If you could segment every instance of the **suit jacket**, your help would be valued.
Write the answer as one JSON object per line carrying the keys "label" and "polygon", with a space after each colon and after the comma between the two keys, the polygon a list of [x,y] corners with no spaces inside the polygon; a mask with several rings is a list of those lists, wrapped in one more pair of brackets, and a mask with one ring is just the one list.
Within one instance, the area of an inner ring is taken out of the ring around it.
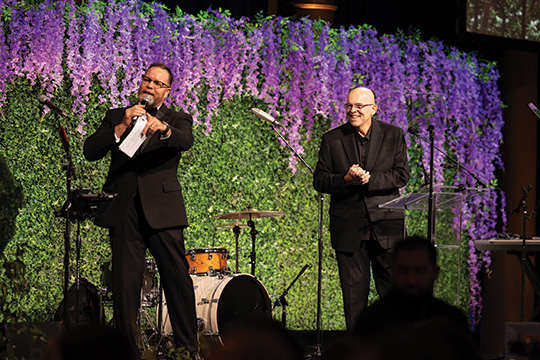
{"label": "suit jacket", "polygon": [[[355,139],[355,130],[349,122],[324,134],[319,152],[319,158],[314,175],[314,187],[317,191],[331,194],[330,213],[330,228],[332,245],[337,251],[354,252],[359,248],[362,233],[371,220],[373,222],[385,219],[404,219],[404,212],[400,210],[381,209],[378,205],[386,202],[399,196],[399,188],[405,186],[409,179],[409,168],[404,133],[402,129],[393,125],[372,119],[371,135],[365,167],[371,174],[369,183],[365,185],[345,185],[344,177],[352,165],[359,163]],[[382,248],[387,248],[389,244],[381,243]]]}
{"label": "suit jacket", "polygon": [[84,155],[90,161],[98,160],[104,157],[110,152],[111,156],[110,168],[102,191],[109,193],[118,193],[117,197],[97,216],[95,221],[96,225],[111,228],[119,224],[123,219],[130,202],[134,195],[138,191],[145,216],[150,226],[155,229],[160,229],[180,226],[185,228],[188,224],[180,183],[178,182],[177,169],[182,153],[192,146],[194,140],[192,132],[192,118],[189,114],[172,110],[163,105],[155,116],[170,125],[172,132],[168,139],[161,140],[159,132],[154,133],[141,147],[137,153],[131,158],[118,149],[119,145],[128,134],[128,129],[117,144],[114,133],[114,127],[122,121],[126,108],[114,109],[107,112],[102,123],[96,132],[86,139],[84,146]]}

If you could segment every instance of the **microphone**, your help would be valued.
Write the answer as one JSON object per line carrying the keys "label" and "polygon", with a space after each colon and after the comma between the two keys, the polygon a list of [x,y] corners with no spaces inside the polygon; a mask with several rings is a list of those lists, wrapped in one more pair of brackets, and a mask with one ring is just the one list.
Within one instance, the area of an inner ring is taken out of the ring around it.
{"label": "microphone", "polygon": [[407,130],[409,133],[415,136],[419,135],[420,133],[418,128],[414,127],[409,127]]}
{"label": "microphone", "polygon": [[540,111],[531,101],[528,105],[529,107],[538,118],[540,119]]}
{"label": "microphone", "polygon": [[62,109],[55,105],[44,95],[39,95],[38,97],[38,101],[42,104],[46,105],[48,107],[52,110],[58,115],[65,117],[69,117]]}
{"label": "microphone", "polygon": [[[146,108],[148,104],[152,101],[152,97],[150,95],[146,94],[144,94],[140,102],[141,105],[145,106],[145,108]],[[134,126],[135,122],[136,122],[140,119],[146,119],[147,117],[145,113],[144,115],[132,118],[132,123],[131,121],[130,127]]]}
{"label": "microphone", "polygon": [[141,105],[144,105],[145,107],[152,101],[152,97],[150,95],[146,94],[144,95],[143,96],[141,101]]}
{"label": "microphone", "polygon": [[275,120],[272,116],[265,112],[257,108],[252,108],[251,111],[254,115],[263,120],[268,122],[273,125],[278,126],[283,126]]}

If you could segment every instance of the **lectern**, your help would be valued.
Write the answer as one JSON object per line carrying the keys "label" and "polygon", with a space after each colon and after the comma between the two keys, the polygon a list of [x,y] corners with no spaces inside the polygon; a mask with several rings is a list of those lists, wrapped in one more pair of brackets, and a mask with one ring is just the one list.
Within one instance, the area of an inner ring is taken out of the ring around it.
{"label": "lectern", "polygon": [[[461,277],[461,267],[462,213],[464,201],[469,198],[480,196],[488,190],[484,188],[478,188],[459,186],[433,185],[433,199],[432,197],[434,214],[432,241],[438,250],[439,262],[441,269],[441,275],[435,285],[434,293],[438,297],[459,307]],[[412,192],[406,194],[378,206],[382,208],[407,210],[406,223],[416,221],[427,224],[430,220],[427,213],[429,206],[429,187],[427,184]],[[449,288],[447,284],[456,284],[456,289]],[[457,261],[454,259],[457,253]]]}

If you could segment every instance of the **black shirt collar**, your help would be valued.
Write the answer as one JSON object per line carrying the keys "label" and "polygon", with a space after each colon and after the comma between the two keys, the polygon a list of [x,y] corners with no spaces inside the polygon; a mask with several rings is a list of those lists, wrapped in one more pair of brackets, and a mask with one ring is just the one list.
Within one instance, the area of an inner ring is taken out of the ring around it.
{"label": "black shirt collar", "polygon": [[369,141],[371,136],[372,128],[372,126],[370,126],[370,127],[365,137],[361,135],[356,131],[355,132],[355,139],[358,141]]}

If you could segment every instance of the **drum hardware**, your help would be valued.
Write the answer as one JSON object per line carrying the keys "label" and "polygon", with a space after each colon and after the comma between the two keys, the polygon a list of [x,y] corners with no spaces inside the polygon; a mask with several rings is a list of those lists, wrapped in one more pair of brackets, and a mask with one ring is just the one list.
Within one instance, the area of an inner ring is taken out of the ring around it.
{"label": "drum hardware", "polygon": [[205,321],[201,318],[198,317],[197,320],[197,331],[198,333],[202,332],[205,328]]}
{"label": "drum hardware", "polygon": [[221,225],[216,226],[219,228],[231,228],[235,237],[235,273],[239,273],[239,241],[240,229],[244,228],[248,228],[250,226],[245,225],[239,221],[235,221],[229,224]]}
{"label": "drum hardware", "polygon": [[105,306],[110,307],[113,305],[112,298],[112,261],[108,260],[100,264],[99,268],[101,272],[101,286],[98,290],[98,295],[100,299],[100,323],[105,323]]}
{"label": "drum hardware", "polygon": [[[142,305],[142,302],[139,308],[138,318],[138,322],[140,329],[141,339],[140,339],[143,350],[150,350],[150,343],[154,338],[158,338],[159,336],[158,332],[157,325]],[[147,334],[145,330],[142,327],[142,322],[143,316],[147,323],[151,328],[150,334]]]}
{"label": "drum hardware", "polygon": [[285,298],[289,291],[296,282],[302,275],[310,265],[306,264],[300,271],[298,275],[296,277],[291,283],[283,292],[280,297],[274,300],[272,309],[273,309],[278,306],[282,306],[282,315],[281,320],[282,326],[286,328],[286,307],[288,306],[288,302]]}
{"label": "drum hardware", "polygon": [[[163,292],[161,283],[156,277],[158,270],[157,264],[153,258],[146,258],[141,290],[140,304],[137,319],[137,323],[140,328],[140,332],[137,338],[137,343],[141,350],[146,351],[153,351],[160,359],[174,347],[172,339],[172,331],[169,333],[162,333],[162,326],[158,326],[163,323],[164,319],[163,312],[163,302],[161,296]],[[104,261],[100,266],[102,286],[98,291],[101,299],[105,299],[105,301],[101,301],[101,316],[100,320],[104,322],[104,310],[103,305],[112,306],[112,260]],[[205,327],[205,323],[203,319],[197,318],[197,328],[203,331]],[[155,320],[150,316],[148,308],[156,307],[156,316]],[[150,328],[149,330],[143,329],[143,321],[147,323]],[[214,277],[216,279],[224,278],[222,274]]]}
{"label": "drum hardware", "polygon": [[143,274],[143,282],[141,290],[141,307],[152,307],[156,305],[160,291],[156,275],[158,273],[158,269],[154,258],[148,258],[144,260],[146,265]]}
{"label": "drum hardware", "polygon": [[206,298],[201,298],[201,303],[204,304],[208,304],[212,302],[216,303],[220,300],[218,299],[210,299],[210,300]]}
{"label": "drum hardware", "polygon": [[281,216],[286,215],[286,213],[278,211],[260,211],[255,209],[249,205],[246,209],[239,212],[230,213],[214,216],[215,219],[249,219],[247,225],[251,228],[250,232],[252,243],[252,249],[249,255],[251,268],[251,275],[255,276],[256,253],[255,249],[256,245],[256,237],[258,233],[255,227],[254,219]]}
{"label": "drum hardware", "polygon": [[[139,312],[144,311],[143,308],[154,307],[159,303],[160,289],[160,285],[156,277],[158,271],[156,263],[153,258],[147,258],[145,261],[145,265],[142,282],[140,298],[140,308]],[[105,307],[113,307],[112,274],[112,259],[101,263],[99,267],[101,271],[101,286],[98,290],[98,295],[100,299],[100,322],[105,324]],[[155,324],[151,323],[152,328],[155,328]],[[147,320],[148,318],[147,314],[143,314]]]}

